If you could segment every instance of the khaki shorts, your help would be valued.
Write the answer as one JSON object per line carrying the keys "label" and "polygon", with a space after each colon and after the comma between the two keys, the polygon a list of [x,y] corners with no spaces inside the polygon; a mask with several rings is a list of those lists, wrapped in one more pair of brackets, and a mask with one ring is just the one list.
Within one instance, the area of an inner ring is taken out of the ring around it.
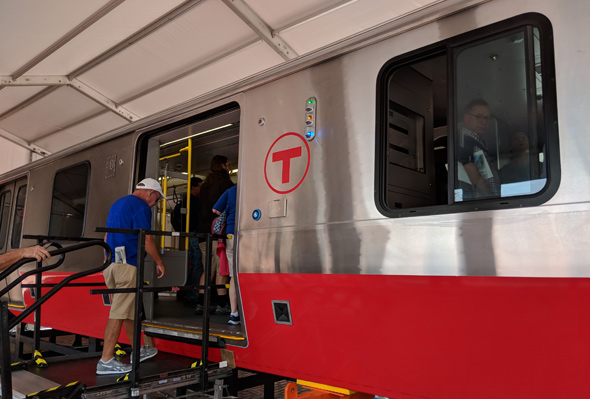
{"label": "khaki shorts", "polygon": [[[219,268],[220,260],[216,253],[218,243],[217,240],[213,240],[212,245],[212,250],[211,273],[212,278],[217,275],[219,275]],[[199,247],[202,253],[202,258],[203,266],[206,267],[206,254],[207,242],[200,242]]]}
{"label": "khaki shorts", "polygon": [[[110,289],[121,288],[136,288],[136,278],[137,268],[132,265],[121,263],[112,263],[103,273],[107,287]],[[120,293],[116,294],[111,294],[112,302],[109,317],[111,319],[126,320],[124,319],[134,320],[135,308],[135,293]]]}

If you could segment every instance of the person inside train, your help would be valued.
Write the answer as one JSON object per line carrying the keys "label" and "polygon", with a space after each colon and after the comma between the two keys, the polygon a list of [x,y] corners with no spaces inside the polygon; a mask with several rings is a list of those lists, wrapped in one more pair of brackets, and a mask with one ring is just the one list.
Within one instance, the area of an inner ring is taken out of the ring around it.
{"label": "person inside train", "polygon": [[[200,278],[203,272],[202,253],[199,247],[199,239],[196,237],[189,237],[189,247],[188,247],[190,263],[188,269],[187,281],[186,285],[190,285],[194,286],[199,285]],[[192,177],[189,182],[190,190],[190,211],[189,232],[194,233],[198,233],[198,207],[201,187],[203,183],[202,179],[198,177]],[[198,297],[198,290],[192,291],[179,291],[179,298],[184,300],[185,304],[193,307],[197,305]],[[186,194],[183,199],[183,204],[186,209]],[[186,224],[182,223],[183,227]]]}
{"label": "person inside train", "polygon": [[464,199],[500,196],[500,180],[494,157],[489,153],[485,137],[490,119],[492,118],[491,114],[490,107],[486,101],[482,99],[474,99],[465,107],[463,117],[463,126],[461,130],[461,135],[463,143],[458,152],[458,161],[462,165],[472,187],[472,193],[464,193],[463,197]]}
{"label": "person inside train", "polygon": [[[216,202],[226,190],[234,185],[229,175],[230,167],[227,157],[220,155],[216,155],[211,159],[210,172],[201,186],[198,210],[198,233],[206,234],[211,233],[211,226],[215,215],[212,210]],[[231,310],[226,288],[217,288],[217,299],[212,295],[212,310],[217,314],[229,314]],[[212,257],[210,275],[212,280],[215,279],[216,285],[227,284],[229,277],[219,275],[219,268],[220,260],[216,253],[217,247],[217,241],[212,242]],[[200,238],[199,246],[201,250],[203,259],[206,259],[206,254],[207,246],[205,238]],[[195,309],[195,314],[203,314],[203,295],[199,295],[198,303]],[[204,272],[200,280],[200,285],[204,285],[205,281]],[[202,294],[204,290],[198,291]]]}
{"label": "person inside train", "polygon": [[235,240],[234,239],[236,208],[236,202],[237,184],[224,192],[216,203],[213,208],[213,212],[218,215],[222,215],[222,212],[226,212],[226,236],[226,254],[228,261],[230,282],[229,293],[230,306],[231,310],[230,317],[228,323],[234,325],[240,324],[240,320],[237,301],[237,295],[233,273],[235,258],[233,253]]}
{"label": "person inside train", "polygon": [[52,256],[47,251],[43,246],[36,246],[17,249],[11,251],[0,255],[0,271],[7,269],[9,267],[15,263],[25,258],[34,258],[38,261],[42,261]]}
{"label": "person inside train", "polygon": [[[135,293],[114,293],[112,297],[112,302],[108,320],[105,327],[102,355],[97,365],[96,374],[102,375],[127,373],[131,371],[131,366],[123,363],[112,355],[123,326],[130,342],[133,343],[135,308]],[[151,209],[164,195],[160,185],[155,179],[147,178],[138,183],[133,193],[117,200],[111,207],[109,211],[106,226],[111,228],[151,230],[152,213]],[[111,289],[118,288],[135,288],[138,256],[138,236],[134,234],[106,233],[105,241],[113,251],[112,262],[103,273],[107,287]],[[145,236],[145,250],[155,262],[158,278],[164,277],[166,269],[158,251],[154,238],[150,235]],[[140,350],[140,361],[146,360],[156,355],[158,351],[154,347],[142,346]]]}
{"label": "person inside train", "polygon": [[520,131],[512,133],[510,140],[510,149],[511,157],[509,163],[502,167],[499,172],[500,180],[502,184],[519,182],[523,181],[527,181],[531,179],[531,174],[529,150],[529,139],[527,133]]}

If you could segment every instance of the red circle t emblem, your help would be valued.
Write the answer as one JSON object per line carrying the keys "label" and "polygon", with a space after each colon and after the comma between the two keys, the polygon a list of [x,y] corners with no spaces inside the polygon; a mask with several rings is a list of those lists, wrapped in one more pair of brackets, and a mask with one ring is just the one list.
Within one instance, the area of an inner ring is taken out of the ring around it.
{"label": "red circle t emblem", "polygon": [[309,169],[310,161],[310,152],[308,144],[304,137],[297,133],[289,132],[276,139],[269,149],[266,156],[264,168],[265,178],[270,189],[279,194],[285,194],[294,191],[302,183],[306,176]]}

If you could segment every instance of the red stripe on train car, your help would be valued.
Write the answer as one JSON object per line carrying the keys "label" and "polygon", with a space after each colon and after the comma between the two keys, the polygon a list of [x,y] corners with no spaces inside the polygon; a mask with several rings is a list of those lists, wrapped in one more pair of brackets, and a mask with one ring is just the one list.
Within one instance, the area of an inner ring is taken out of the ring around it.
{"label": "red stripe on train car", "polygon": [[[250,347],[236,351],[238,366],[396,398],[425,398],[448,399],[471,398],[575,398],[590,397],[590,311],[590,279],[463,277],[288,274],[239,274]],[[270,300],[289,300],[294,325],[275,325]]]}

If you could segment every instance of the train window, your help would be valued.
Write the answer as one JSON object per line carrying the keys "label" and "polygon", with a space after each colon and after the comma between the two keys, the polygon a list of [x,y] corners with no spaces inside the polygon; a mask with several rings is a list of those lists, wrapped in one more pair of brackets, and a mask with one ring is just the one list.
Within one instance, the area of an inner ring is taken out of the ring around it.
{"label": "train window", "polygon": [[56,173],[54,181],[51,211],[48,235],[52,236],[67,237],[81,237],[83,233],[86,207],[89,172],[89,164],[83,163],[60,171]]}
{"label": "train window", "polygon": [[400,216],[536,205],[546,201],[555,191],[559,183],[558,153],[551,27],[546,18],[536,14],[528,14],[439,43],[407,56],[396,57],[384,65],[378,79],[376,182],[376,201],[381,212],[389,216]]}
{"label": "train window", "polygon": [[21,239],[22,227],[24,217],[26,194],[27,187],[28,186],[24,185],[19,188],[17,193],[16,204],[14,212],[14,216],[12,228],[11,249],[20,248],[21,243]]}
{"label": "train window", "polygon": [[11,191],[4,191],[0,196],[0,207],[1,205],[0,214],[0,250],[4,249],[6,238],[9,219],[9,215],[11,195]]}

